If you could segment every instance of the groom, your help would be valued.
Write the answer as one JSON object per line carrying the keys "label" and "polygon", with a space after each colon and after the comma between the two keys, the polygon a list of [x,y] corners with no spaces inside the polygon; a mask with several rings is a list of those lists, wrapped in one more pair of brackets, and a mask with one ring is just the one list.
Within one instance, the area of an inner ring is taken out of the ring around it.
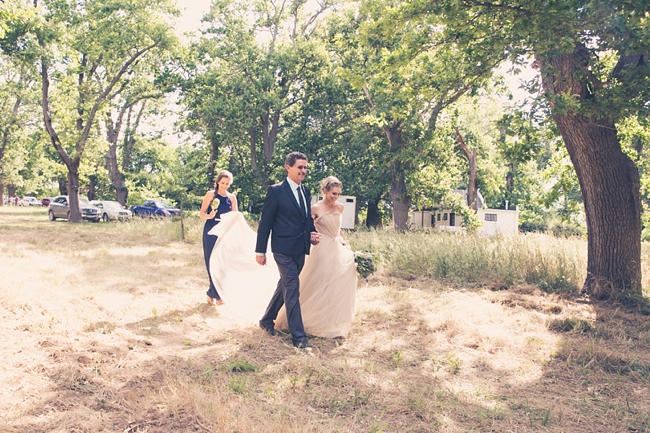
{"label": "groom", "polygon": [[275,335],[274,322],[281,307],[285,305],[288,324],[294,346],[301,349],[313,347],[308,342],[303,325],[299,300],[299,275],[304,265],[305,255],[310,253],[310,244],[317,245],[321,236],[316,232],[310,210],[310,193],[302,184],[307,171],[307,157],[299,152],[292,152],[286,156],[285,163],[288,178],[283,182],[269,187],[263,204],[262,213],[257,234],[256,259],[260,265],[266,265],[266,253],[269,234],[271,234],[271,248],[280,273],[280,279],[266,311],[259,324],[268,334]]}

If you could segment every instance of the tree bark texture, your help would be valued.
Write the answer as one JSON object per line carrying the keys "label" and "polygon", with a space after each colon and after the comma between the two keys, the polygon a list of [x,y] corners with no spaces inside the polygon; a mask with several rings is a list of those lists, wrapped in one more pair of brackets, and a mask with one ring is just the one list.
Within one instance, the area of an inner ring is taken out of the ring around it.
{"label": "tree bark texture", "polygon": [[60,175],[57,177],[57,181],[59,186],[59,195],[67,195],[68,193],[67,181],[67,177],[63,176],[64,175]]}
{"label": "tree bark texture", "polygon": [[117,156],[117,144],[112,142],[109,147],[106,157],[105,156],[107,170],[113,186],[115,188],[117,201],[122,205],[126,205],[128,194],[128,189],[126,186],[125,175],[119,170]]}
{"label": "tree bark texture", "polygon": [[583,196],[588,235],[588,257],[587,276],[583,289],[595,299],[610,299],[641,295],[641,211],[639,174],[633,161],[622,152],[614,120],[607,118],[588,117],[569,109],[559,110],[552,99],[559,95],[572,95],[578,102],[594,97],[592,91],[598,83],[589,82],[585,73],[584,47],[578,46],[575,53],[559,55],[544,59],[538,58],[542,71],[542,78],[545,91],[550,94],[553,118],[561,134],[577,175]]}
{"label": "tree bark texture", "polygon": [[457,128],[455,130],[460,146],[464,153],[468,161],[469,170],[469,177],[467,191],[467,206],[476,212],[477,210],[477,153],[476,149],[470,151]]}
{"label": "tree bark texture", "polygon": [[[107,169],[111,183],[116,192],[116,199],[121,205],[126,205],[129,191],[126,185],[126,178],[125,174],[130,166],[132,151],[135,140],[134,135],[138,127],[146,106],[146,100],[142,104],[136,116],[132,127],[131,120],[133,109],[138,100],[133,102],[125,104],[121,107],[115,123],[109,113],[106,118],[107,132],[107,139],[109,146],[105,159]],[[124,128],[122,152],[122,162],[121,171],[118,161],[118,143],[124,119],[126,115],[126,127]]]}
{"label": "tree bark texture", "polygon": [[[406,167],[404,167],[404,163],[398,158],[394,157],[390,164],[391,183],[390,192],[391,201],[393,205],[393,217],[395,228],[400,231],[404,231],[408,229],[408,213],[412,204],[412,198],[408,195],[407,190],[405,176]],[[395,152],[399,152],[403,145],[402,136],[399,123],[384,129],[389,141],[391,150]]]}
{"label": "tree bark texture", "polygon": [[365,223],[368,228],[377,228],[381,227],[381,215],[379,209],[379,205],[380,197],[372,198],[368,202],[367,214]]}
{"label": "tree bark texture", "polygon": [[[79,193],[80,188],[79,181],[79,164],[78,162],[74,165],[68,166],[68,197],[69,213],[68,222],[73,223],[79,223],[83,221],[80,208]],[[72,199],[74,197],[77,199]]]}
{"label": "tree bark texture", "polygon": [[91,201],[96,199],[97,183],[97,176],[95,175],[90,175],[89,178],[89,185],[87,195],[88,200]]}

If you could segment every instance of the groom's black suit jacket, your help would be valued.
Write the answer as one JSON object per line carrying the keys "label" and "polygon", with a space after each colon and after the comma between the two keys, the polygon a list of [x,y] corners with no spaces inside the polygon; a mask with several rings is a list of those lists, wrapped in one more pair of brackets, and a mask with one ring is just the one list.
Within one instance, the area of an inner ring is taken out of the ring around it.
{"label": "groom's black suit jacket", "polygon": [[310,210],[310,195],[307,189],[301,185],[302,192],[306,200],[307,213],[303,213],[286,178],[282,183],[270,186],[267,191],[266,197],[263,205],[261,218],[258,229],[257,236],[256,253],[266,253],[269,234],[271,234],[271,248],[273,253],[289,255],[309,254],[310,248],[310,233],[315,230],[314,224]]}

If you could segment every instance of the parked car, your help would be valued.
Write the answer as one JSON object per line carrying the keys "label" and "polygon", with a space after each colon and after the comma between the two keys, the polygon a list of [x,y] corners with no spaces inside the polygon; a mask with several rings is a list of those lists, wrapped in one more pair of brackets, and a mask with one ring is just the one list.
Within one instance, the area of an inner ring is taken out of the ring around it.
{"label": "parked car", "polygon": [[18,205],[21,206],[42,206],[41,202],[35,197],[31,196],[27,196],[18,201]]}
{"label": "parked car", "polygon": [[103,222],[108,222],[111,220],[128,220],[132,218],[132,212],[124,206],[117,201],[99,200],[94,200],[90,202],[90,203],[100,209],[101,218]]}
{"label": "parked car", "polygon": [[[48,216],[50,221],[54,221],[58,218],[69,219],[70,215],[68,196],[58,196],[52,199],[48,207]],[[80,197],[79,202],[82,214],[82,219],[94,222],[99,222],[101,217],[100,210],[96,207],[90,204],[87,199]]]}
{"label": "parked car", "polygon": [[171,208],[167,207],[166,203],[158,200],[146,200],[142,205],[132,205],[130,208],[134,216],[147,217],[170,217],[180,215],[180,209]]}
{"label": "parked car", "polygon": [[45,197],[40,200],[42,205],[45,206],[49,206],[51,199],[50,197]]}
{"label": "parked car", "polygon": [[174,216],[179,216],[179,218],[181,213],[180,209],[176,208],[168,202],[163,201],[162,203],[169,212]]}

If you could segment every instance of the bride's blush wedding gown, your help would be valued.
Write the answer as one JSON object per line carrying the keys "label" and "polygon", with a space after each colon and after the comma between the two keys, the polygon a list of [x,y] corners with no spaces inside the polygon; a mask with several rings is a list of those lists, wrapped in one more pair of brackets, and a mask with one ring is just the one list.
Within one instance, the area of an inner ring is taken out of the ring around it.
{"label": "bride's blush wedding gown", "polygon": [[[304,267],[300,275],[300,307],[306,334],[322,337],[333,338],[347,335],[350,329],[355,310],[356,290],[357,283],[356,266],[353,252],[343,244],[344,240],[340,235],[341,223],[341,212],[323,214],[314,220],[315,227],[322,237],[319,244],[311,247],[311,252],[306,258]],[[287,329],[286,311],[283,306],[279,313],[275,325],[276,329]]]}
{"label": "bride's blush wedding gown", "polygon": [[[307,334],[330,338],[344,336],[349,332],[355,309],[357,276],[353,252],[343,244],[343,239],[339,236],[341,224],[341,213],[325,214],[315,220],[316,229],[321,235],[320,244],[312,246],[300,276],[300,301],[303,323]],[[261,267],[255,260],[256,233],[250,228],[240,212],[231,212],[222,215],[221,222],[209,233],[219,236],[210,258],[210,273],[214,283],[227,308],[243,319],[256,324],[262,316],[277,285],[279,273],[272,254],[267,254],[267,264]],[[277,329],[287,329],[286,314],[283,306],[275,323]]]}

